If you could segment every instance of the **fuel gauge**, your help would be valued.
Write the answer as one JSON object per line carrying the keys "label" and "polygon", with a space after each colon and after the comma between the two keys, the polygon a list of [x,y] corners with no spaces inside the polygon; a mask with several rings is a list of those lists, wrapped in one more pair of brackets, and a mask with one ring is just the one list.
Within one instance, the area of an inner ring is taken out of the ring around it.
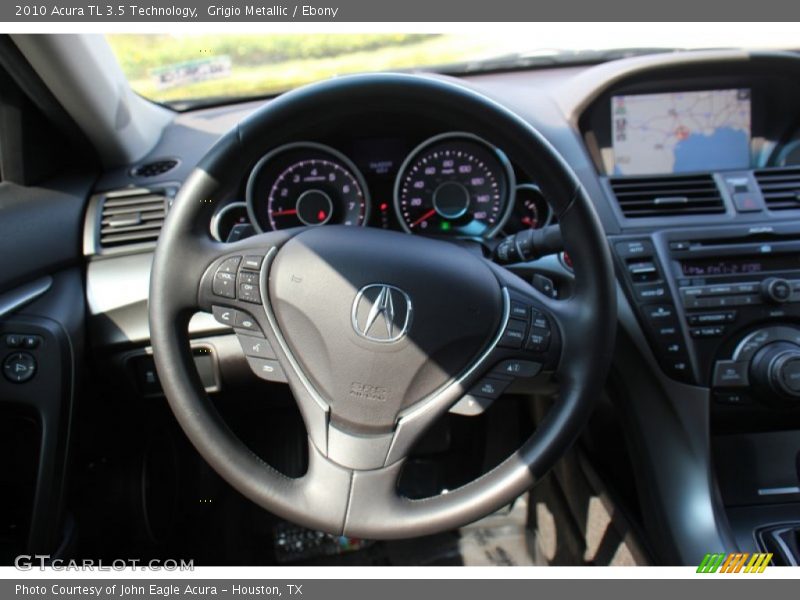
{"label": "fuel gauge", "polygon": [[527,183],[516,186],[515,191],[514,207],[511,215],[504,228],[504,233],[510,235],[528,229],[538,229],[549,224],[552,218],[552,212],[540,188],[534,184]]}

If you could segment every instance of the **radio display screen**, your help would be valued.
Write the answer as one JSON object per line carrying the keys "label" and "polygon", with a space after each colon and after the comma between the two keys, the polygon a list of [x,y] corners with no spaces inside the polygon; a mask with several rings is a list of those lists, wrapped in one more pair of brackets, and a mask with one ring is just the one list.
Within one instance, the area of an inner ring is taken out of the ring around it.
{"label": "radio display screen", "polygon": [[751,91],[747,89],[712,90],[614,96],[611,100],[611,114],[614,175],[656,175],[686,172],[748,168],[750,163],[751,121]]}
{"label": "radio display screen", "polygon": [[680,261],[681,269],[684,276],[693,277],[698,277],[720,275],[739,275],[743,274],[800,269],[800,254],[786,254],[763,255],[723,258],[712,258],[692,259]]}

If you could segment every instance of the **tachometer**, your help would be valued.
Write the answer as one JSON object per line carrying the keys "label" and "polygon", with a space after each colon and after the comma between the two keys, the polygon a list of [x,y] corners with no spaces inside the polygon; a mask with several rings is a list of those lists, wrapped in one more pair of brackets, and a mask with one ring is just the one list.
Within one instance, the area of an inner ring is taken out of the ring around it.
{"label": "tachometer", "polygon": [[364,225],[368,218],[369,199],[366,185],[360,172],[347,157],[330,147],[314,143],[304,142],[282,146],[263,157],[255,166],[248,182],[247,191],[248,210],[252,220],[261,230],[290,228],[300,226],[316,226],[334,223],[349,225]]}
{"label": "tachometer", "polygon": [[412,152],[401,167],[395,185],[395,206],[398,218],[404,229],[410,233],[439,234],[454,234],[473,237],[490,237],[498,231],[508,217],[510,205],[508,191],[514,187],[514,175],[509,162],[502,152],[479,137],[465,133],[449,133],[430,138]]}

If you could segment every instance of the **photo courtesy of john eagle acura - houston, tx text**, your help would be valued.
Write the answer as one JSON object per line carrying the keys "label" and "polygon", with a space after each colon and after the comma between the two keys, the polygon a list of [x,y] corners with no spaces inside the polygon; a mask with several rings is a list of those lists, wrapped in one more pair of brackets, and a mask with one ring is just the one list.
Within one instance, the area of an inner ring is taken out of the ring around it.
{"label": "photo courtesy of john eagle acura - houston, tx text", "polygon": [[[661,30],[657,45],[646,45],[636,24],[618,24],[611,37],[564,26],[557,40],[535,22],[527,36],[505,35],[502,28],[466,33],[241,33],[236,30],[154,33],[0,34],[0,418],[0,563],[25,576],[82,565],[100,572],[131,566],[180,572],[206,566],[691,566],[690,576],[766,573],[800,563],[800,56],[788,28],[738,28]],[[201,6],[221,18],[243,17],[246,11],[315,11],[337,19],[337,6],[221,6]],[[174,20],[193,19],[178,5],[125,5],[111,10],[173,11]],[[262,580],[290,597],[284,582]]]}

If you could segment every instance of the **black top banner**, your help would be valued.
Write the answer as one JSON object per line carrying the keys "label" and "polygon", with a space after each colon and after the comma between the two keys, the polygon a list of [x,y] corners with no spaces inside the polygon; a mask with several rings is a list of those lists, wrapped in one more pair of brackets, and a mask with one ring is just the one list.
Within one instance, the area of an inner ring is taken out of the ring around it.
{"label": "black top banner", "polygon": [[303,3],[265,3],[249,0],[231,0],[216,2],[204,0],[128,1],[108,3],[85,0],[33,0],[29,2],[11,0],[0,3],[0,21],[11,23],[110,22],[360,22],[462,22],[591,21],[777,21],[784,22],[800,20],[800,3],[783,0],[761,0],[757,3],[741,0],[671,0],[667,2],[634,0],[479,0],[307,0]]}

